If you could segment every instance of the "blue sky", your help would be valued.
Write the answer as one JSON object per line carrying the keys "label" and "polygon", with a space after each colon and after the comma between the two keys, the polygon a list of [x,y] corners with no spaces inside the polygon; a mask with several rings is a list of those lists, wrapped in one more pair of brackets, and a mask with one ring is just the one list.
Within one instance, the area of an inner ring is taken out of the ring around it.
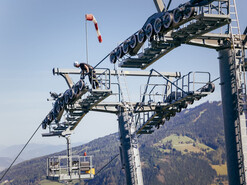
{"label": "blue sky", "polygon": [[[127,0],[123,1],[109,0],[104,1],[96,0],[74,0],[70,1],[60,0],[0,0],[0,81],[1,85],[0,100],[1,130],[0,141],[0,145],[9,145],[25,143],[52,107],[50,102],[45,101],[49,96],[49,91],[64,92],[67,88],[66,84],[62,77],[52,75],[52,67],[65,68],[72,68],[74,60],[85,61],[86,57],[85,53],[85,24],[84,15],[91,12],[97,19],[102,36],[103,41],[100,45],[97,39],[95,30],[92,23],[88,23],[89,63],[95,65],[119,43],[141,28],[148,17],[157,11],[152,0]],[[190,71],[211,71],[213,78],[218,77],[218,67],[217,52],[213,50],[189,46],[182,46],[173,51],[150,67],[147,70],[154,68],[160,71],[168,72],[181,71],[184,75]],[[79,142],[91,140],[118,131],[116,117],[115,115],[99,113],[89,113],[78,127],[76,128],[75,133],[72,137],[72,142]],[[247,7],[247,0],[237,1],[240,24],[242,32],[247,24],[246,12],[244,8]],[[41,134],[44,130],[40,130],[32,142],[56,144],[57,143],[65,143],[65,140],[60,138],[42,138]],[[220,92],[218,88],[215,94],[209,97],[210,100],[220,100]],[[113,67],[107,59],[100,67]],[[172,8],[186,1],[181,0],[172,2]]]}

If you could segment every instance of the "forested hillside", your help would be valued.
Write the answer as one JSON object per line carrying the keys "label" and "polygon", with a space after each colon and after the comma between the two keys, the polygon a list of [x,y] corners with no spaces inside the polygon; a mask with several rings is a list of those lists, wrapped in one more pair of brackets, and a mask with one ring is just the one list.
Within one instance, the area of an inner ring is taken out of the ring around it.
{"label": "forested hillside", "polygon": [[[144,135],[139,138],[144,184],[149,185],[157,185],[161,184],[172,185],[192,185],[202,185],[226,183],[227,178],[226,176],[224,135],[221,102],[215,102],[211,103],[207,102],[195,108],[182,111],[173,118],[162,127],[150,135]],[[5,178],[7,184],[16,184],[20,185],[33,184],[50,184],[45,180],[46,166],[46,158],[49,156],[46,156],[21,163],[13,167]],[[100,138],[94,140],[86,144],[73,148],[73,153],[82,155],[87,148],[88,155],[94,155],[93,162],[96,169],[96,173],[100,169],[117,154],[119,153],[119,138],[117,133]],[[124,172],[121,168],[121,163],[118,157],[98,175],[94,179],[86,182],[90,185],[125,184],[125,177]],[[72,182],[72,184],[85,184],[82,182]],[[65,151],[60,153],[65,155]]]}

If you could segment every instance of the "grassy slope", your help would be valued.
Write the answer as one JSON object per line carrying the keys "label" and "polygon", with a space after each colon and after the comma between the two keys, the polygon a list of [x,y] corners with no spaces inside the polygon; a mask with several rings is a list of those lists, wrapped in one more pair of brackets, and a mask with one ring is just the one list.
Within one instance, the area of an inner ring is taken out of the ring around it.
{"label": "grassy slope", "polygon": [[[167,137],[166,137],[157,143],[158,144],[153,145],[157,147],[161,150],[160,151],[166,152],[170,152],[172,148],[173,149],[175,149],[182,152],[183,154],[189,152],[200,153],[204,153],[204,151],[211,152],[209,151],[213,151],[213,149],[209,147],[204,144],[194,140],[186,136],[182,136],[173,134]],[[171,144],[172,147],[171,149],[166,149],[163,148],[163,145],[165,145],[169,142],[171,142],[172,146]]]}
{"label": "grassy slope", "polygon": [[226,164],[222,164],[224,165],[211,165],[212,168],[216,170],[218,176],[221,175],[227,175],[227,168]]}

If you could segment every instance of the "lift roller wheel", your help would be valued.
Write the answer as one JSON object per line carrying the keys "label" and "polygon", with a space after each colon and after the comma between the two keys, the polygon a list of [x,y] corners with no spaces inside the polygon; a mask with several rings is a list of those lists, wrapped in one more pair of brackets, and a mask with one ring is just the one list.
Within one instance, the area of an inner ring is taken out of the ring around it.
{"label": "lift roller wheel", "polygon": [[69,103],[66,103],[66,99],[64,95],[63,96],[63,100],[62,98],[64,107]]}
{"label": "lift roller wheel", "polygon": [[176,114],[175,110],[174,112],[173,110],[170,114],[171,117],[174,117]]}
{"label": "lift roller wheel", "polygon": [[185,4],[184,17],[186,19],[187,19],[194,15],[195,9],[195,7],[192,7],[190,2],[189,2]]}
{"label": "lift roller wheel", "polygon": [[59,111],[57,111],[57,107],[54,106],[53,110],[52,108],[53,116],[53,120],[56,119],[59,113]]}
{"label": "lift roller wheel", "polygon": [[85,88],[85,84],[83,80],[81,79],[80,78],[79,85],[79,90],[81,91]]}
{"label": "lift roller wheel", "polygon": [[46,118],[47,118],[48,124],[48,125],[53,121],[54,117],[53,113],[54,112],[50,111]]}
{"label": "lift roller wheel", "polygon": [[122,50],[124,54],[127,54],[129,51],[129,41],[127,40],[123,43],[122,48]]}
{"label": "lift roller wheel", "polygon": [[75,94],[78,94],[80,92],[79,88],[77,84],[76,84],[72,87],[73,89]]}
{"label": "lift roller wheel", "polygon": [[110,55],[110,62],[114,64],[116,63],[117,59],[117,57],[115,51],[113,51]]}
{"label": "lift roller wheel", "polygon": [[192,100],[189,100],[185,103],[190,104],[192,105],[194,103],[194,99],[190,99]]}
{"label": "lift roller wheel", "polygon": [[154,29],[154,31],[157,35],[160,31],[161,33],[162,27],[162,20],[160,18],[156,18],[154,22],[154,27],[153,25]]}
{"label": "lift roller wheel", "polygon": [[177,105],[176,112],[181,112],[182,108],[180,105],[178,107]]}
{"label": "lift roller wheel", "polygon": [[158,129],[160,128],[160,123],[158,123],[154,126]]}
{"label": "lift roller wheel", "polygon": [[63,98],[64,100],[63,96],[58,99],[59,100],[59,104],[62,110],[63,109],[65,105],[64,102]]}
{"label": "lift roller wheel", "polygon": [[139,43],[144,43],[146,39],[146,37],[145,33],[143,29],[142,29],[138,32],[137,37],[138,44]]}
{"label": "lift roller wheel", "polygon": [[64,103],[65,105],[69,104],[69,89],[67,89],[64,93],[63,95],[64,99]]}
{"label": "lift roller wheel", "polygon": [[129,44],[130,48],[133,49],[137,46],[137,34],[136,36],[135,34],[131,36]]}
{"label": "lift roller wheel", "polygon": [[173,20],[173,13],[171,12],[167,12],[163,15],[162,20],[163,18],[163,25],[165,29],[169,29],[167,28],[171,27]]}
{"label": "lift roller wheel", "polygon": [[47,117],[43,120],[42,124],[42,128],[45,129],[46,129],[46,128],[48,124],[48,122]]}
{"label": "lift roller wheel", "polygon": [[194,98],[198,101],[201,99],[201,96],[197,97]]}
{"label": "lift roller wheel", "polygon": [[144,30],[142,29],[140,30],[139,30],[137,34],[132,35],[129,40],[130,40],[129,42],[130,50],[128,54],[132,56],[135,56],[143,45],[146,40],[146,36]]}
{"label": "lift roller wheel", "polygon": [[57,99],[54,105],[53,112],[56,112],[57,115],[60,111],[61,109],[61,107],[59,99]]}
{"label": "lift roller wheel", "polygon": [[166,120],[166,118],[164,116],[161,121],[161,124],[164,125]]}
{"label": "lift roller wheel", "polygon": [[174,19],[173,17],[173,22],[175,25],[179,23],[183,18],[183,12],[182,7],[179,7],[173,10]]}
{"label": "lift roller wheel", "polygon": [[148,39],[150,39],[152,37],[153,33],[153,27],[151,23],[148,23],[145,29],[145,32]]}
{"label": "lift roller wheel", "polygon": [[63,106],[65,106],[62,99],[59,99],[58,104],[60,108],[59,112],[60,111],[65,107]]}
{"label": "lift roller wheel", "polygon": [[119,59],[123,57],[124,55],[123,48],[120,46],[118,46],[116,50],[116,55],[117,59]]}
{"label": "lift roller wheel", "polygon": [[70,101],[74,99],[75,95],[73,88],[70,88],[69,91],[69,99]]}
{"label": "lift roller wheel", "polygon": [[165,118],[168,122],[170,119],[170,115],[166,115]]}
{"label": "lift roller wheel", "polygon": [[213,83],[209,83],[201,89],[201,92],[209,92],[213,93],[215,89],[215,84]]}
{"label": "lift roller wheel", "polygon": [[163,116],[158,122],[156,125],[157,129],[159,129],[160,125],[164,125],[166,120],[165,116],[164,118]]}
{"label": "lift roller wheel", "polygon": [[72,87],[73,89],[75,94],[77,95],[81,92],[79,91],[82,91],[84,87],[84,83],[82,79],[81,79]]}
{"label": "lift roller wheel", "polygon": [[215,88],[215,84],[214,83],[210,83],[209,85],[210,91],[212,94],[214,92]]}
{"label": "lift roller wheel", "polygon": [[75,94],[72,88],[68,89],[67,89],[63,95],[64,99],[64,104],[66,105],[70,103],[73,99],[75,96]]}
{"label": "lift roller wheel", "polygon": [[183,101],[180,106],[182,108],[186,109],[188,107],[188,103],[185,101]]}

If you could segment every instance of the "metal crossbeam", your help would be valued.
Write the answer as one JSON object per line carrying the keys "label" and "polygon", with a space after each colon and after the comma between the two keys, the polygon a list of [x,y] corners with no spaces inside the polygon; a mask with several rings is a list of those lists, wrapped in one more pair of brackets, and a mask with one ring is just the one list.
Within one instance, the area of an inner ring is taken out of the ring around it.
{"label": "metal crossbeam", "polygon": [[[81,74],[81,70],[77,69],[67,69],[53,68],[53,73],[54,75],[69,74]],[[124,71],[122,72],[126,75],[124,76],[139,76],[146,77],[150,76],[150,72],[148,71]],[[96,75],[102,75],[100,74],[105,73],[107,75],[116,76],[118,75],[116,70],[111,70],[99,69],[95,69]],[[161,72],[162,75],[168,77],[173,77],[177,78],[181,77],[181,73],[179,72]],[[154,76],[158,76],[160,75],[154,72],[152,75],[154,78]]]}

